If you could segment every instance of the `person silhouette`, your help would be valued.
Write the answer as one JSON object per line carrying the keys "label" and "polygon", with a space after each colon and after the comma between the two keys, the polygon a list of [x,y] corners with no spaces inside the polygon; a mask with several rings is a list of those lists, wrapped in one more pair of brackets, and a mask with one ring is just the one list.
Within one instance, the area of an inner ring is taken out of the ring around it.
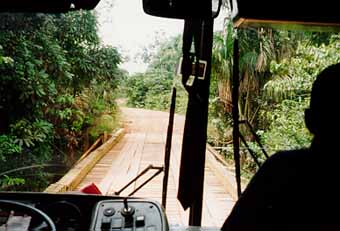
{"label": "person silhouette", "polygon": [[338,107],[340,103],[340,64],[334,64],[324,69],[317,77],[313,84],[312,89],[309,108],[305,110],[305,122],[308,129],[313,135],[313,139],[309,148],[304,149],[279,152],[273,155],[265,162],[254,176],[236,203],[231,213],[222,227],[222,231],[246,230],[340,230],[340,191],[339,187],[340,175],[340,153],[338,145],[340,144],[340,112]]}

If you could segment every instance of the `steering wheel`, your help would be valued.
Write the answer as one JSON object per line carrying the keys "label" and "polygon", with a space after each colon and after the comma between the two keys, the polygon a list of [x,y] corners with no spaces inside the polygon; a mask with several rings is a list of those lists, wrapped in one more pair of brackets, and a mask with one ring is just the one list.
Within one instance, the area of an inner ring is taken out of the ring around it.
{"label": "steering wheel", "polygon": [[[38,209],[32,206],[22,203],[14,201],[4,200],[0,200],[0,209],[5,208],[13,210],[18,210],[23,211],[21,210],[28,211],[32,216],[35,215],[36,215],[46,222],[50,231],[56,231],[56,228],[54,223],[50,217],[45,213]],[[31,229],[37,231],[41,229],[41,227],[37,227],[33,229]]]}

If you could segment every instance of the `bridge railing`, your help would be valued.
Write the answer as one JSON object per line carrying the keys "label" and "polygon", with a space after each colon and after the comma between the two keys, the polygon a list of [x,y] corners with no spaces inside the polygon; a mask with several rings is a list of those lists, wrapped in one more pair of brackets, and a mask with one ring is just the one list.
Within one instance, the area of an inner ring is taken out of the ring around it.
{"label": "bridge railing", "polygon": [[124,133],[124,129],[120,129],[116,132],[104,143],[101,146],[87,154],[82,156],[81,160],[78,161],[60,180],[46,188],[44,192],[53,193],[59,193],[76,190],[75,189],[81,182],[84,178],[92,169],[101,158],[123,137]]}

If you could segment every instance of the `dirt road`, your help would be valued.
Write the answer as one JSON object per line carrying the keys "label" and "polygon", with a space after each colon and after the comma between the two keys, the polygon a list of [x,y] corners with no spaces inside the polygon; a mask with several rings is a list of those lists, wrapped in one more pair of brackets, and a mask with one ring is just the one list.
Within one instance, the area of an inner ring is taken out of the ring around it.
{"label": "dirt road", "polygon": [[[105,156],[98,163],[78,187],[80,188],[89,183],[94,182],[98,185],[101,191],[109,195],[117,191],[149,165],[162,166],[164,161],[164,153],[168,122],[169,113],[139,109],[122,108],[122,112],[126,130],[126,134],[120,142]],[[227,193],[225,185],[219,179],[211,169],[215,167],[207,164],[205,171],[205,183],[202,226],[221,226],[223,222],[229,213],[234,203],[232,197]],[[182,137],[184,124],[184,117],[175,115],[175,120],[171,155],[168,194],[166,210],[167,216],[170,224],[175,224],[184,225],[188,224],[188,211],[184,211],[177,200],[177,190]],[[133,196],[148,198],[161,202],[163,174],[160,174]],[[144,178],[154,173],[152,172],[139,180],[120,195],[126,195],[140,185]]]}

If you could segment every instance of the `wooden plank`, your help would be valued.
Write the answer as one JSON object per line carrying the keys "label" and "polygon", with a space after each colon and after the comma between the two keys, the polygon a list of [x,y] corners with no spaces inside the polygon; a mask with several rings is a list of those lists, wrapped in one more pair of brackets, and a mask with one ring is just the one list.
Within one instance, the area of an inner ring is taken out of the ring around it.
{"label": "wooden plank", "polygon": [[[127,184],[131,179],[135,177],[136,173],[135,175],[129,174],[130,169],[131,171],[131,166],[135,165],[139,165],[138,164],[134,157],[138,156],[141,151],[139,151],[143,148],[144,138],[145,140],[145,135],[141,133],[137,134],[134,134],[133,138],[129,144],[130,148],[123,152],[122,153],[121,157],[113,164],[110,172],[111,182],[106,194],[113,194]],[[133,170],[136,167],[132,167]]]}
{"label": "wooden plank", "polygon": [[[105,155],[97,163],[82,181],[80,185],[85,185],[94,181],[105,194],[112,194],[126,184],[147,166],[151,164],[161,166],[163,163],[168,117],[168,113],[162,112],[157,112],[140,109],[123,109],[123,117],[126,118],[125,129],[127,133],[121,141],[116,145]],[[211,155],[208,149],[205,177],[206,180],[205,184],[203,210],[203,226],[221,226],[234,204],[234,200],[228,191],[230,187],[225,185],[226,179],[222,173],[225,169],[218,159]],[[167,208],[166,212],[170,224],[188,225],[189,210],[184,211],[177,199],[179,171],[179,167],[181,155],[182,137],[184,124],[184,117],[175,115],[174,128],[170,161],[170,170],[169,174]],[[161,173],[133,196],[143,197],[161,202],[163,173]],[[144,176],[129,188],[121,195],[127,195],[148,177],[154,173],[154,170]],[[54,188],[63,187],[63,190],[71,190],[64,185],[54,185]]]}
{"label": "wooden plank", "polygon": [[45,190],[45,192],[52,193],[71,191],[77,187],[81,181],[94,166],[113,146],[119,141],[124,134],[124,129],[120,129],[105,143],[86,157],[82,161],[78,163],[54,185],[53,184]]}
{"label": "wooden plank", "polygon": [[206,154],[206,165],[210,166],[215,175],[219,178],[219,182],[223,185],[224,189],[231,195],[234,200],[237,200],[238,196],[237,195],[237,189],[235,179],[234,177],[221,161],[216,158],[217,154],[213,154],[213,150],[208,146]]}
{"label": "wooden plank", "polygon": [[78,160],[76,163],[79,163],[80,162],[90,154],[98,145],[102,140],[102,139],[100,136],[91,146]]}

